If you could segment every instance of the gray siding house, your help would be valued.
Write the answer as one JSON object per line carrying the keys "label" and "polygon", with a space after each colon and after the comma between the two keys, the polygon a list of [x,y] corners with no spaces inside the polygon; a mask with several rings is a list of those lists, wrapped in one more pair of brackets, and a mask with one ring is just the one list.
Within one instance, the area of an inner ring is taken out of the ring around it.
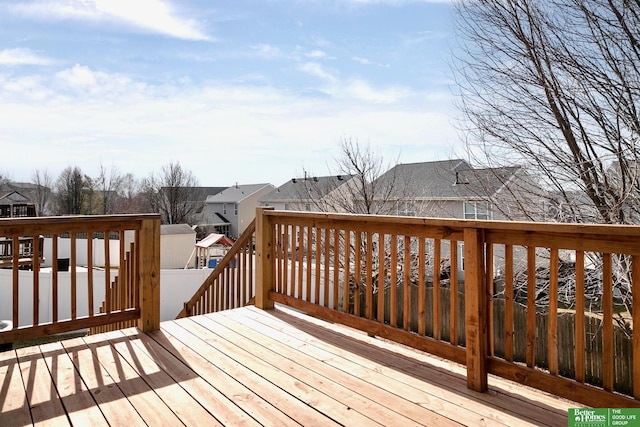
{"label": "gray siding house", "polygon": [[260,205],[258,201],[261,197],[272,191],[275,187],[271,184],[266,184],[237,185],[229,187],[218,193],[207,197],[205,205],[205,215],[206,224],[214,227],[217,233],[225,235],[234,239],[238,238],[255,217],[255,209]]}
{"label": "gray siding house", "polygon": [[346,212],[348,207],[353,203],[352,198],[353,191],[348,187],[354,183],[351,175],[334,175],[332,176],[293,178],[259,199],[260,206],[270,206],[277,210],[313,211],[330,212]]}
{"label": "gray siding house", "polygon": [[398,164],[381,176],[378,180],[378,187],[382,189],[389,187],[389,191],[381,191],[386,198],[377,202],[390,205],[387,210],[397,215],[468,219],[497,220],[539,220],[544,217],[543,206],[544,194],[521,167],[481,168],[474,168],[462,159],[404,164]]}

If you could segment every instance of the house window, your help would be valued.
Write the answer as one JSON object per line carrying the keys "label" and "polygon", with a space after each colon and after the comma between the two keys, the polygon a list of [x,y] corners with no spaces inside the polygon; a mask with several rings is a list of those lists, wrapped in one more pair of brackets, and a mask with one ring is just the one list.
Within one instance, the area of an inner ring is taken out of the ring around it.
{"label": "house window", "polygon": [[488,202],[464,202],[464,219],[476,219],[485,220],[490,219],[490,215],[489,206]]}
{"label": "house window", "polygon": [[284,210],[290,210],[290,206],[289,203],[285,203],[284,206]]}
{"label": "house window", "polygon": [[237,216],[238,214],[238,204],[236,204],[238,203],[234,204],[234,215]]}
{"label": "house window", "polygon": [[416,214],[415,207],[414,203],[407,201],[398,201],[397,204],[397,215],[402,216],[415,216]]}
{"label": "house window", "polygon": [[227,207],[226,203],[223,203],[222,206],[222,211],[223,215],[226,215],[227,213]]}

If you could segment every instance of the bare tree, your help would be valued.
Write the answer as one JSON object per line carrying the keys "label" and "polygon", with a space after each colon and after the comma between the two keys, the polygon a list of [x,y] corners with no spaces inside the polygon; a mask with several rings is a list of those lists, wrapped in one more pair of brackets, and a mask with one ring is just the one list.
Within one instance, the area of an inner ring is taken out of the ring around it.
{"label": "bare tree", "polygon": [[145,198],[140,189],[142,184],[130,173],[121,176],[120,189],[115,209],[116,213],[125,213],[129,214],[134,213],[141,213],[145,212]]}
{"label": "bare tree", "polygon": [[[460,106],[465,118],[469,152],[479,163],[504,166],[521,162],[540,177],[548,194],[550,212],[556,220],[621,224],[640,224],[640,161],[639,156],[640,116],[637,110],[640,100],[640,1],[615,2],[607,0],[487,0],[483,1],[461,0],[456,3],[460,33],[463,41],[457,60],[456,74],[461,92]],[[615,293],[630,308],[630,264],[628,256],[622,255],[616,258],[613,284]],[[603,286],[600,280],[591,292],[596,300]],[[589,254],[594,257],[593,265],[602,264],[598,254]],[[572,274],[569,268],[564,275],[569,278]],[[575,286],[573,280],[568,280],[569,288]]]}
{"label": "bare tree", "polygon": [[55,184],[56,194],[56,200],[55,213],[61,215],[68,215],[87,214],[87,202],[88,198],[87,183],[83,174],[80,168],[76,167],[68,167],[64,169],[58,178]]}
{"label": "bare tree", "polygon": [[640,116],[637,110],[640,92],[640,3],[602,0],[553,0],[542,2],[534,0],[460,0],[457,4],[459,29],[463,41],[456,68],[461,95],[461,109],[465,116],[469,152],[477,161],[489,166],[522,164],[542,178],[557,218],[562,220],[613,223],[638,223],[640,211],[640,163],[637,143],[640,135]]}
{"label": "bare tree", "polygon": [[372,150],[371,146],[349,138],[343,138],[339,144],[339,154],[329,167],[331,182],[316,179],[306,170],[304,180],[296,197],[303,202],[313,205],[314,209],[321,211],[353,213],[358,214],[386,214],[393,213],[396,204],[390,202],[397,190],[398,181],[396,175],[392,172],[383,180],[379,179],[393,166],[387,163],[382,156]]}
{"label": "bare tree", "polygon": [[124,178],[113,165],[108,172],[101,163],[98,177],[95,181],[95,184],[101,196],[101,214],[109,214],[116,213],[118,197],[123,184]]}
{"label": "bare tree", "polygon": [[43,170],[36,170],[32,177],[32,182],[35,186],[35,194],[36,198],[35,202],[36,206],[36,214],[39,216],[48,214],[49,210],[48,204],[50,196],[51,196],[52,178],[47,169]]}
{"label": "bare tree", "polygon": [[146,198],[151,211],[156,212],[161,214],[161,219],[164,224],[177,224],[184,223],[193,224],[196,212],[199,205],[195,199],[194,187],[198,187],[198,182],[191,172],[182,168],[179,162],[163,165],[158,175],[152,174],[147,178],[142,181],[142,191]]}

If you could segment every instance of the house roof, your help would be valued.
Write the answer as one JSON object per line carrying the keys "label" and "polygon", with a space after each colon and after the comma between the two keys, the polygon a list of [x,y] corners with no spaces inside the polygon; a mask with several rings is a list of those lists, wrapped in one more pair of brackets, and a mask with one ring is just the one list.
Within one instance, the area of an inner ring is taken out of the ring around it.
{"label": "house roof", "polygon": [[377,184],[383,188],[387,185],[391,185],[391,198],[403,199],[408,197],[416,199],[430,200],[437,199],[469,199],[493,196],[503,187],[505,182],[512,178],[520,168],[513,167],[474,169],[466,161],[459,159],[450,160],[404,164],[398,164],[380,177]]}
{"label": "house roof", "polygon": [[5,188],[0,190],[0,205],[13,205],[17,204],[28,205],[34,205],[29,199],[19,192],[10,190]]}
{"label": "house roof", "polygon": [[237,185],[225,188],[224,190],[214,195],[207,196],[206,203],[237,203],[266,187],[270,188],[274,188],[273,184],[263,183],[259,184]]}
{"label": "house roof", "polygon": [[166,224],[161,226],[161,235],[168,235],[189,234],[196,234],[192,227],[187,224]]}
{"label": "house roof", "polygon": [[349,181],[353,177],[350,175],[334,175],[332,176],[293,178],[259,199],[260,203],[279,202],[288,202],[310,200],[315,200],[323,197]]}

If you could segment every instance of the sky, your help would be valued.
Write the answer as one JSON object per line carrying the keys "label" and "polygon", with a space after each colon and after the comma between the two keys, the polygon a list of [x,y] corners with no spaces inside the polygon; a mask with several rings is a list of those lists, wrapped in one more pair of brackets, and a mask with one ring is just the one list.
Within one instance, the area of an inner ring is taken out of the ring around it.
{"label": "sky", "polygon": [[84,174],[97,178],[100,168],[143,178],[174,162],[194,174],[201,186],[267,183],[277,186],[305,172],[319,176],[334,173],[340,142],[346,139],[368,146],[388,164],[451,159],[461,152],[461,138],[456,128],[450,53],[455,40],[450,1],[383,0],[0,0],[0,171],[15,181],[30,182],[36,170],[56,176],[67,167],[79,167]]}

